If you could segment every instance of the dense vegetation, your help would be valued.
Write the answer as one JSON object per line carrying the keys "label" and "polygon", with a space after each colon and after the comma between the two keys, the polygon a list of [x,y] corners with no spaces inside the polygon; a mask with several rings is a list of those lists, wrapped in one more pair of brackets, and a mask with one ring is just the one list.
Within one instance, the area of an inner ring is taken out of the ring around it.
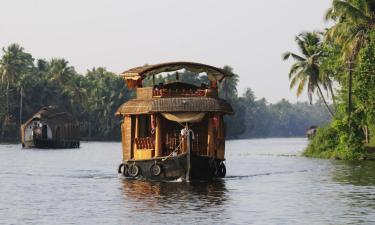
{"label": "dense vegetation", "polygon": [[[80,122],[82,138],[90,140],[120,140],[120,120],[114,116],[115,111],[126,100],[133,97],[134,93],[127,89],[122,79],[115,74],[101,67],[92,69],[81,75],[64,59],[54,58],[50,60],[38,59],[36,60],[20,46],[15,43],[3,49],[0,61],[0,141],[13,141],[18,140],[20,122],[24,122],[42,107],[52,105],[72,113]],[[276,104],[267,104],[265,99],[256,100],[251,88],[247,90],[243,96],[239,97],[237,91],[238,76],[224,81],[220,87],[220,95],[233,105],[236,115],[231,117],[227,117],[228,138],[249,137],[268,137],[303,136],[310,125],[320,125],[326,123],[330,117],[323,111],[320,102],[313,105],[305,103],[292,104],[284,100]],[[196,84],[207,83],[207,78],[185,72],[178,78],[183,81]],[[175,80],[176,74],[170,74],[165,77],[166,82]],[[151,80],[145,80],[144,85],[149,84]],[[225,70],[233,70],[226,65]]]}
{"label": "dense vegetation", "polygon": [[[351,159],[361,159],[369,157],[369,150],[373,150],[375,129],[375,35],[375,2],[371,0],[333,0],[332,7],[326,12],[326,19],[333,22],[332,26],[323,32],[315,32],[299,34],[296,41],[301,51],[300,55],[293,53],[285,53],[284,60],[292,56],[295,62],[290,71],[291,87],[293,87],[295,82],[300,82],[297,93],[301,93],[307,83],[309,95],[316,93],[324,100],[321,89],[326,89],[334,103],[334,108],[327,107],[331,112],[333,119],[331,123],[319,129],[316,136],[310,143],[305,153],[308,156],[328,158]],[[335,94],[332,88],[332,83],[336,88]]]}
{"label": "dense vegetation", "polygon": [[325,110],[323,104],[319,101],[312,105],[308,103],[295,103],[293,104],[283,99],[277,103],[273,104],[268,104],[265,98],[256,99],[251,89],[249,87],[243,95],[244,96],[227,99],[231,103],[237,115],[230,117],[226,117],[227,131],[227,136],[230,138],[248,138],[271,137],[288,137],[305,136],[306,131],[311,125],[320,126],[326,124],[330,120],[330,116]]}

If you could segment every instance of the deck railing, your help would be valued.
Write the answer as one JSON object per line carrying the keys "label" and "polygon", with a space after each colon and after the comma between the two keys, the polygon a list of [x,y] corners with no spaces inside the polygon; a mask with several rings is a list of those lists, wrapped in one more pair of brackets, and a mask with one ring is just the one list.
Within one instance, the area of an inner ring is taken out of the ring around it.
{"label": "deck railing", "polygon": [[154,89],[153,92],[153,96],[156,97],[202,97],[206,96],[206,91],[203,89],[191,90],[193,89]]}
{"label": "deck railing", "polygon": [[215,98],[218,97],[218,93],[217,89],[208,88],[188,89],[181,89],[161,88],[163,89],[149,87],[146,87],[142,88],[137,88],[137,93],[136,91],[137,99],[149,99],[153,98],[174,97],[211,97]]}
{"label": "deck railing", "polygon": [[134,139],[137,149],[155,149],[155,142],[154,138],[150,137],[139,137]]}

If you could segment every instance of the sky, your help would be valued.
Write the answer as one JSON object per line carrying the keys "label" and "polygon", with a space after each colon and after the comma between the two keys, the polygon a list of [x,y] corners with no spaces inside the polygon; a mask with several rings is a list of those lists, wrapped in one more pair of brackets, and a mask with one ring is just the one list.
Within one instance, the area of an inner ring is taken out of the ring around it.
{"label": "sky", "polygon": [[5,47],[12,43],[18,43],[36,58],[64,58],[81,73],[85,73],[87,69],[102,66],[113,72],[118,73],[137,66],[172,61],[194,61],[220,67],[230,65],[240,77],[238,90],[241,95],[248,87],[253,90],[257,98],[266,98],[268,102],[274,103],[284,98],[292,102],[308,100],[305,93],[297,99],[294,91],[289,89],[288,71],[292,63],[283,61],[281,55],[286,51],[298,51],[294,40],[296,35],[305,31],[321,30],[329,25],[323,20],[324,14],[331,4],[331,0],[235,0],[231,1],[217,0],[160,0],[156,1],[136,0],[0,0],[1,11],[0,16],[0,48]]}

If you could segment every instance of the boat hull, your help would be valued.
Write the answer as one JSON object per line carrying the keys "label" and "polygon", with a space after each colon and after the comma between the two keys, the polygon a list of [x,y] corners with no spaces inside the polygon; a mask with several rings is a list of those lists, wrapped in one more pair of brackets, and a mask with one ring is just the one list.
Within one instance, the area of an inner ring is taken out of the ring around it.
{"label": "boat hull", "polygon": [[[125,160],[119,167],[119,172],[128,178],[158,180],[167,181],[181,179],[185,181],[196,180],[207,180],[215,178],[224,177],[225,173],[222,168],[224,165],[223,160],[211,158],[212,157],[184,154],[179,155],[166,158],[156,158],[144,160]],[[136,165],[138,171],[133,171]],[[189,156],[191,160],[187,160]]]}
{"label": "boat hull", "polygon": [[80,142],[78,141],[66,141],[50,140],[36,139],[32,141],[26,141],[21,145],[25,148],[55,148],[79,148],[80,146]]}

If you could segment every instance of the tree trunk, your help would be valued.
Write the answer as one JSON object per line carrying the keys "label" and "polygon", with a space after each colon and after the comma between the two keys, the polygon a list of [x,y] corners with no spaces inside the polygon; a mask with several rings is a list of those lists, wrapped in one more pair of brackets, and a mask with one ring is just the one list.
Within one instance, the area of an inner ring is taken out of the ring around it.
{"label": "tree trunk", "polygon": [[4,140],[5,132],[7,126],[7,122],[9,115],[9,84],[10,86],[9,81],[8,81],[6,89],[6,113],[4,117],[4,122],[3,120],[1,135],[1,139]]}
{"label": "tree trunk", "polygon": [[365,143],[368,144],[369,142],[369,136],[368,127],[366,124],[363,128],[363,130],[365,137]]}
{"label": "tree trunk", "polygon": [[324,97],[320,87],[321,86],[317,85],[318,91],[320,95],[320,96],[324,103],[328,111],[332,118],[334,117],[334,115],[330,108],[329,107]]}
{"label": "tree trunk", "polygon": [[89,130],[88,135],[91,140],[91,121],[89,118],[89,128],[88,126]]}
{"label": "tree trunk", "polygon": [[23,105],[23,89],[21,86],[20,93],[20,113],[19,111],[20,115],[19,122],[19,126],[17,127],[21,127],[22,123],[22,119]]}
{"label": "tree trunk", "polygon": [[349,69],[348,86],[348,117],[350,122],[352,110],[352,76],[353,64],[352,66],[353,62],[351,60],[349,63]]}
{"label": "tree trunk", "polygon": [[329,89],[331,93],[332,100],[333,102],[334,108],[336,108],[336,102],[335,97],[332,86],[333,85],[329,84]]}
{"label": "tree trunk", "polygon": [[7,110],[6,111],[7,115],[9,115],[9,86],[10,84],[8,80],[6,91],[6,106]]}
{"label": "tree trunk", "polygon": [[4,140],[6,125],[6,121],[7,117],[5,116],[4,115],[4,120],[2,124],[1,137],[0,141],[1,140]]}

